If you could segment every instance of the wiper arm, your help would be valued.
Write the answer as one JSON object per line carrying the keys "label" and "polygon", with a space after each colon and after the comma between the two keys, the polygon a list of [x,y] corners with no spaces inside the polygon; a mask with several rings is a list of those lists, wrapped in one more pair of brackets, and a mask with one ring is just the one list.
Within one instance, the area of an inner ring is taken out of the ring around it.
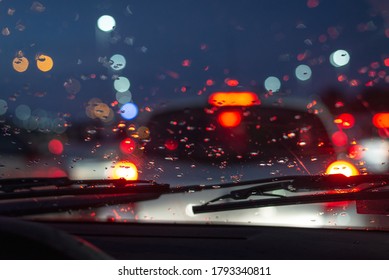
{"label": "wiper arm", "polygon": [[[389,191],[369,192],[373,189],[378,189],[389,185],[389,175],[366,175],[347,177],[343,175],[329,175],[325,176],[301,176],[276,178],[271,181],[269,180],[260,182],[251,187],[238,190],[234,190],[225,195],[213,199],[202,205],[192,207],[195,214],[211,212],[234,210],[262,207],[314,203],[352,200],[381,199],[385,199],[389,198]],[[285,190],[292,193],[305,192],[322,192],[308,195],[289,196],[267,193],[276,190]],[[274,197],[270,199],[247,200],[251,196]],[[214,203],[225,199],[238,200],[246,200],[240,202]],[[369,185],[360,190],[356,189],[359,185],[369,183]]]}

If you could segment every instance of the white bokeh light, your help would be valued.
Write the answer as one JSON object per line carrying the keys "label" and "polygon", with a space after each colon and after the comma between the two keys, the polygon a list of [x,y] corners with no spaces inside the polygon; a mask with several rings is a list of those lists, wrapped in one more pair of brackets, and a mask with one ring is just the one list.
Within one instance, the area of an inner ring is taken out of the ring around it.
{"label": "white bokeh light", "polygon": [[265,80],[264,85],[267,91],[269,91],[276,92],[280,90],[281,84],[280,80],[277,77],[271,76]]}
{"label": "white bokeh light", "polygon": [[361,145],[364,147],[363,158],[366,162],[366,166],[370,171],[377,172],[386,172],[389,168],[389,142],[383,139],[375,138],[361,141]]}
{"label": "white bokeh light", "polygon": [[104,15],[100,17],[97,22],[97,25],[100,30],[104,32],[110,32],[115,28],[116,24],[116,23],[115,19],[111,16],[107,15]]}
{"label": "white bokeh light", "polygon": [[124,56],[119,54],[114,54],[110,59],[110,65],[112,69],[118,71],[124,69],[126,65],[126,60]]}
{"label": "white bokeh light", "polygon": [[15,110],[15,113],[16,117],[20,120],[28,120],[30,118],[31,114],[31,110],[29,106],[24,104],[20,104],[22,105],[17,106]]}
{"label": "white bokeh light", "polygon": [[340,67],[344,66],[348,64],[350,60],[350,56],[348,52],[344,50],[337,50],[330,55],[330,63],[335,67]]}
{"label": "white bokeh light", "polygon": [[123,104],[131,102],[132,98],[132,95],[130,91],[127,91],[123,92],[117,92],[116,95],[116,100],[121,104]]}
{"label": "white bokeh light", "polygon": [[306,65],[302,64],[297,67],[295,71],[296,78],[302,81],[306,81],[310,79],[312,75],[312,71],[310,67]]}
{"label": "white bokeh light", "polygon": [[0,99],[0,115],[2,115],[6,113],[8,109],[8,105],[6,101],[2,99]]}
{"label": "white bokeh light", "polygon": [[130,86],[130,81],[125,77],[118,77],[114,82],[114,87],[116,91],[121,92],[125,92],[129,90]]}

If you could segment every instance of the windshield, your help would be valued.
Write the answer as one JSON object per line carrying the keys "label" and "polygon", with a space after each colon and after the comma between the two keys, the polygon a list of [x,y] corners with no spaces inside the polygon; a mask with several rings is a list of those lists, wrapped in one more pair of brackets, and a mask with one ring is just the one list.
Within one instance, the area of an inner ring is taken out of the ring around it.
{"label": "windshield", "polygon": [[[72,211],[62,211],[53,207],[39,211],[18,210],[18,215],[27,216],[34,214],[34,218],[111,221],[210,223],[367,228],[389,228],[384,205],[377,210],[368,199],[359,204],[349,197],[346,201],[318,201],[300,205],[262,205],[255,209],[223,210],[219,213],[195,213],[192,206],[210,203],[229,194],[231,190],[223,184],[245,182],[249,180],[280,180],[294,176],[323,176],[340,173],[346,176],[385,174],[389,173],[389,105],[388,101],[389,65],[389,4],[384,0],[336,1],[304,0],[299,1],[277,0],[151,1],[1,1],[0,94],[0,179],[68,177],[73,188],[86,187],[79,180],[119,179],[142,180],[151,186],[166,184],[186,191],[165,191],[139,199],[96,204],[72,206]],[[271,195],[279,198],[296,190],[284,187],[256,192],[252,195]],[[337,192],[331,180],[325,194]],[[307,192],[315,190],[315,183],[310,181]],[[46,192],[44,200],[50,205],[50,195]],[[11,182],[25,186],[31,181]],[[206,187],[202,189],[184,189],[188,186]],[[355,183],[351,186],[361,189],[367,187]],[[125,186],[136,188],[136,182]],[[2,187],[2,195],[10,190]],[[52,181],[53,189],[59,181]],[[237,198],[229,196],[227,202]]]}

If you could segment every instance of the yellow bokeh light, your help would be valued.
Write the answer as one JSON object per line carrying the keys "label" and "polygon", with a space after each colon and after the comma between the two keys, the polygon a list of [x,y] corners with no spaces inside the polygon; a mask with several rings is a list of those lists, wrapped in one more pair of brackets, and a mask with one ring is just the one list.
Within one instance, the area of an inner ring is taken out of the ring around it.
{"label": "yellow bokeh light", "polygon": [[42,54],[38,54],[36,57],[36,60],[38,69],[42,71],[42,72],[46,72],[50,71],[53,67],[54,63],[52,58],[50,56]]}
{"label": "yellow bokeh light", "polygon": [[354,165],[349,162],[343,160],[339,160],[330,164],[327,168],[325,173],[330,175],[333,174],[342,174],[346,176],[347,177],[358,175],[359,175],[359,171],[358,170]]}
{"label": "yellow bokeh light", "polygon": [[14,70],[21,73],[21,72],[25,72],[28,68],[29,66],[29,62],[27,58],[23,57],[15,57],[12,63]]}
{"label": "yellow bokeh light", "polygon": [[118,179],[123,178],[127,180],[137,180],[138,178],[138,171],[136,165],[128,161],[119,161],[114,167],[113,173],[113,177],[114,179]]}
{"label": "yellow bokeh light", "polygon": [[95,117],[99,118],[100,119],[106,119],[108,118],[110,113],[110,109],[108,105],[104,103],[98,103],[94,108],[93,112]]}

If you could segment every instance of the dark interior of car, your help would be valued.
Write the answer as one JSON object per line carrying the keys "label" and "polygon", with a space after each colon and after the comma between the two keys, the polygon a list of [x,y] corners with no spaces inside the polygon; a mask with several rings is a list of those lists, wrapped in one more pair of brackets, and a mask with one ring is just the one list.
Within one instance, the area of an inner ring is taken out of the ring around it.
{"label": "dark interior of car", "polygon": [[383,259],[387,259],[389,252],[389,244],[386,232],[379,231],[326,229],[300,228],[255,226],[167,224],[68,222],[36,222],[16,220],[9,218],[1,218],[0,241],[1,246],[0,259],[108,259],[169,260],[182,259],[186,260],[207,259],[231,260],[236,259],[291,260]]}

